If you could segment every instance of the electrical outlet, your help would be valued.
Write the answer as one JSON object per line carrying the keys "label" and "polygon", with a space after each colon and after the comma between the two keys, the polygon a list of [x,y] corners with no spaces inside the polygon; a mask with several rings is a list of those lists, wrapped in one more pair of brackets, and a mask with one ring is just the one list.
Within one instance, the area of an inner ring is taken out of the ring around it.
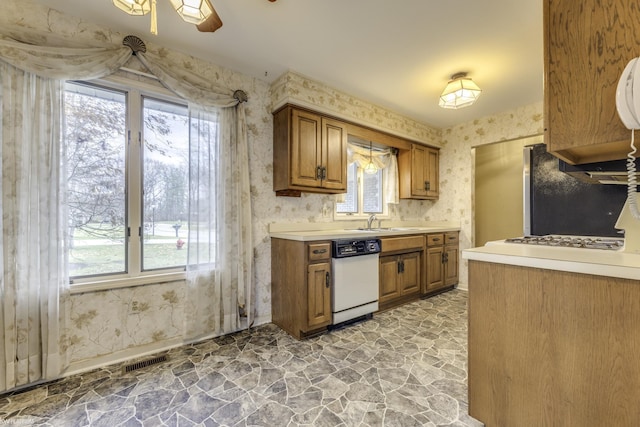
{"label": "electrical outlet", "polygon": [[322,210],[322,215],[325,219],[326,218],[330,217],[331,211],[329,206],[327,205],[323,205]]}

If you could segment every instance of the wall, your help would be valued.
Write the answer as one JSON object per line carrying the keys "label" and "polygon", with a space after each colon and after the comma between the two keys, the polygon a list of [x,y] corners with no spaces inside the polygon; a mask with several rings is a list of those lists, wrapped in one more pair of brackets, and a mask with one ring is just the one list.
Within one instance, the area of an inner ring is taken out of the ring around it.
{"label": "wall", "polygon": [[[429,211],[429,215],[436,218],[459,218],[461,223],[460,246],[462,250],[476,246],[472,240],[474,233],[474,197],[473,193],[474,183],[474,162],[471,148],[482,145],[543,134],[543,106],[541,102],[483,118],[445,129],[442,133],[440,167],[441,200]],[[460,264],[460,281],[463,287],[468,283],[468,264],[465,259]]]}
{"label": "wall", "polygon": [[[104,364],[141,355],[184,342],[185,299],[183,282],[169,282],[95,292],[75,293],[71,299],[71,324],[66,331],[72,363],[70,371],[87,369]],[[327,222],[333,219],[322,216],[323,206],[334,206],[334,196],[305,194],[300,198],[276,198],[272,189],[272,105],[270,87],[267,83],[189,56],[154,45],[145,39],[148,49],[175,56],[201,74],[227,87],[244,89],[249,98],[246,108],[249,137],[251,193],[253,209],[252,222],[255,268],[256,324],[269,322],[271,318],[270,281],[270,244],[267,227],[274,222],[304,223]],[[8,35],[17,34],[39,44],[86,46],[120,45],[125,35],[58,12],[39,5],[14,1],[3,3],[3,12],[0,16],[0,31]],[[432,129],[379,107],[330,89],[301,76],[295,76],[295,83],[300,84],[306,97],[348,118],[382,129],[389,127],[388,131],[438,143],[442,131]],[[455,205],[446,192],[440,202],[402,200],[394,219],[411,220],[459,220],[461,210],[450,208],[435,209],[438,204]],[[457,155],[448,154],[443,157],[449,171],[443,170],[443,178],[452,173]],[[134,302],[142,303],[143,310],[135,315],[130,312]],[[445,178],[445,189],[450,188],[453,178]],[[292,94],[274,90],[285,98]]]}

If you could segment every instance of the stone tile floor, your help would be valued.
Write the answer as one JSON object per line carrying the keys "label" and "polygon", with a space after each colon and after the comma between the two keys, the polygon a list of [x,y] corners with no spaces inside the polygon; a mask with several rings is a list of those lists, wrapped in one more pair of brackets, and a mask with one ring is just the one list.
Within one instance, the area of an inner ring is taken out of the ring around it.
{"label": "stone tile floor", "polygon": [[297,341],[272,324],[168,351],[168,362],[123,374],[121,365],[111,366],[11,394],[0,395],[0,424],[50,426],[380,426],[483,426],[467,415],[467,293],[454,290],[429,299],[417,301],[376,315],[372,319],[353,324],[304,341]]}

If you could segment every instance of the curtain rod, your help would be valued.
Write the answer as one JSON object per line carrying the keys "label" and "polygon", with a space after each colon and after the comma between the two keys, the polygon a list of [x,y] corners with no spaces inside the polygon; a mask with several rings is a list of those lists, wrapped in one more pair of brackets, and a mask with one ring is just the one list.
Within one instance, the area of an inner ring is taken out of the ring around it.
{"label": "curtain rod", "polygon": [[369,149],[371,148],[372,151],[382,152],[393,147],[381,148],[374,146],[370,147],[369,145],[360,142],[348,141],[348,144],[351,144],[368,150]]}

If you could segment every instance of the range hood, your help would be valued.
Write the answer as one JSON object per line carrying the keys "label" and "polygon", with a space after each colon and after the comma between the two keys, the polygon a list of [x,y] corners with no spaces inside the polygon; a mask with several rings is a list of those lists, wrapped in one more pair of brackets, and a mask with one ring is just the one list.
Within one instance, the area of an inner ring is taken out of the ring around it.
{"label": "range hood", "polygon": [[[574,165],[569,164],[559,159],[559,170],[568,174],[584,182],[590,183],[627,185],[627,160],[620,160]],[[640,159],[635,159],[636,171],[640,171]],[[640,172],[635,172],[639,182],[640,180]]]}

